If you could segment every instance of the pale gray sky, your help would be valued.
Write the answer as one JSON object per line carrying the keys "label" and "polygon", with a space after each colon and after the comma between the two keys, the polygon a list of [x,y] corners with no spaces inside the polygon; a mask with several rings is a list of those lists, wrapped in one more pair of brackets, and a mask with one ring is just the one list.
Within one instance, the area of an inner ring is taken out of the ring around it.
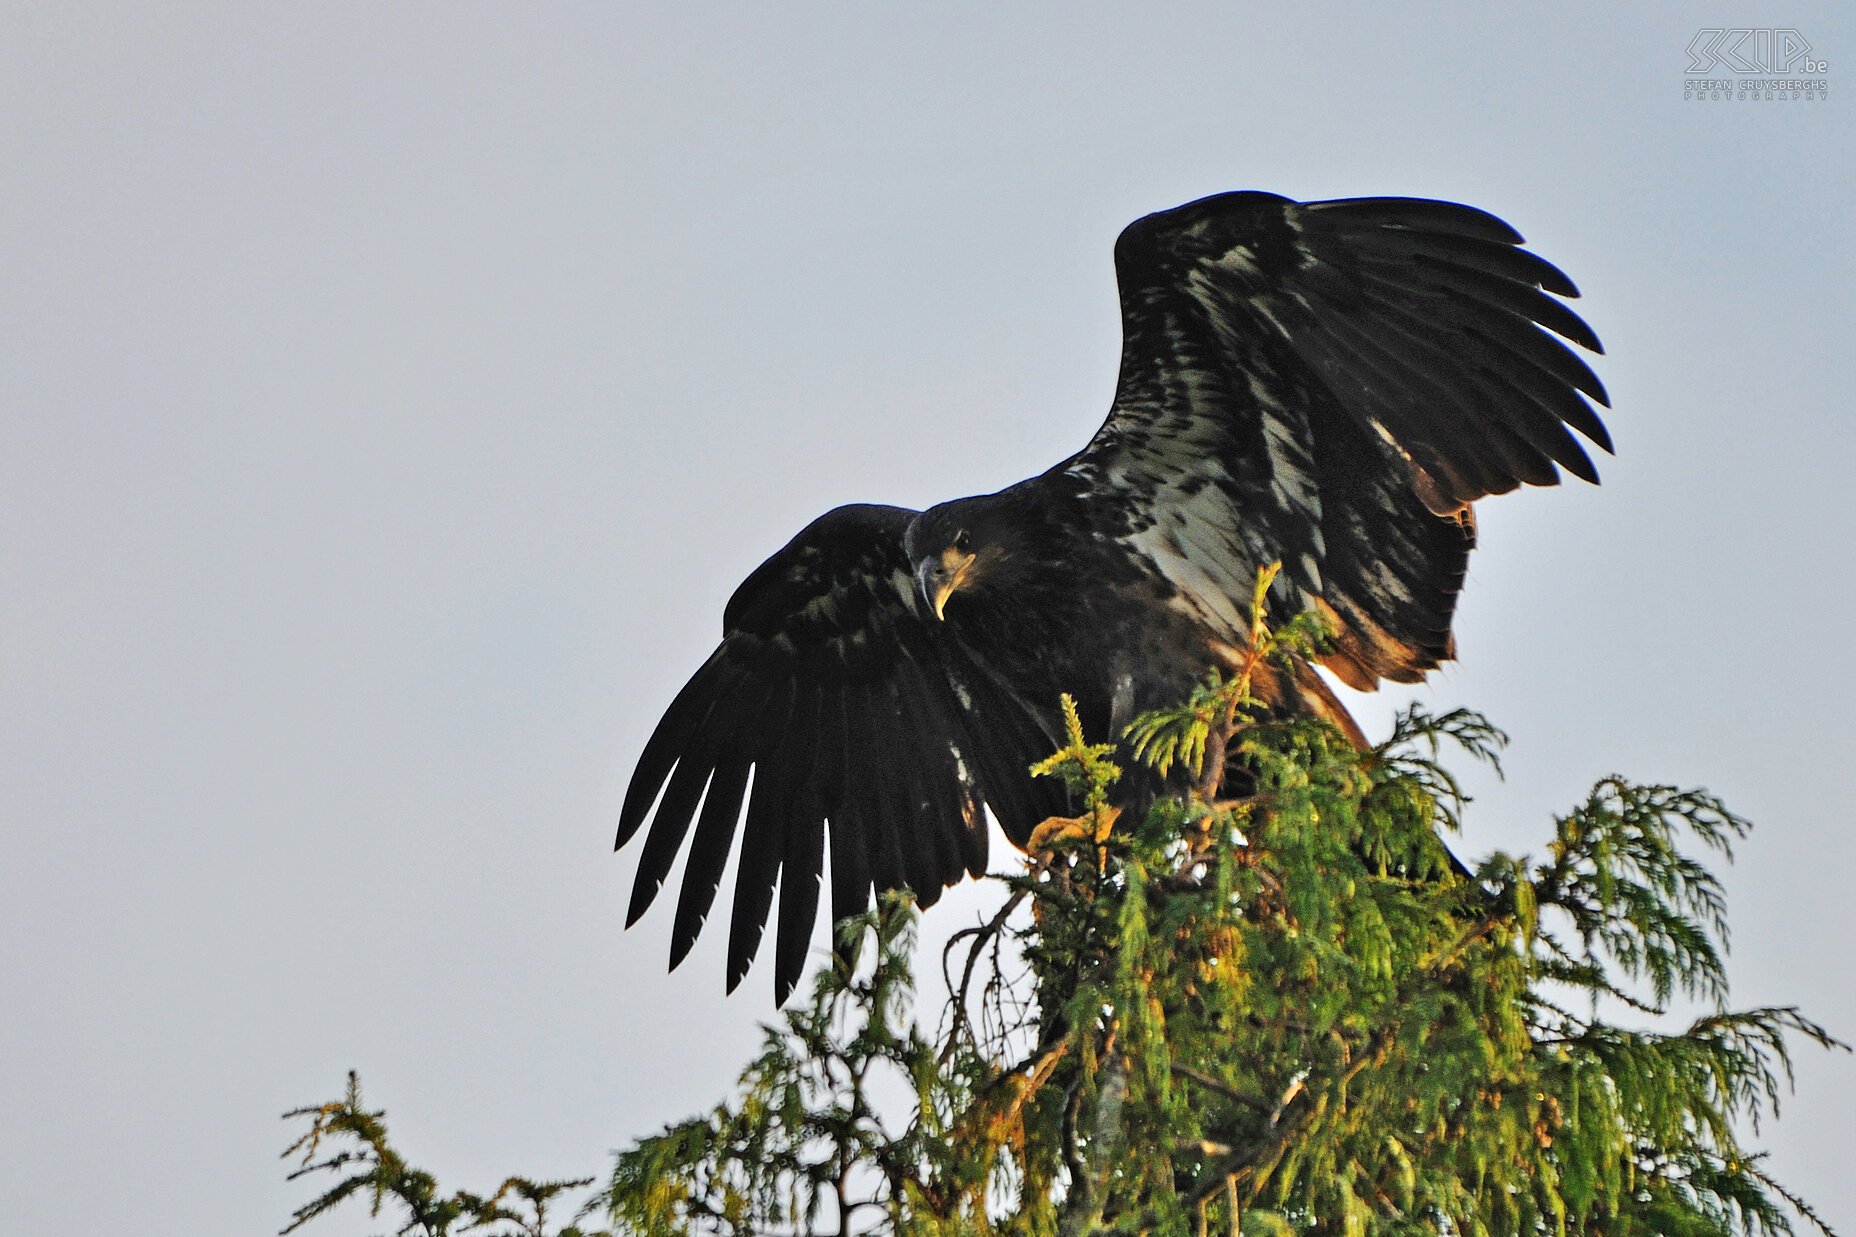
{"label": "pale gray sky", "polygon": [[[1416,694],[1432,707],[1479,706],[1515,736],[1508,783],[1485,788],[1466,850],[1539,848],[1550,816],[1606,773],[1709,786],[1760,825],[1731,874],[1736,1004],[1791,1003],[1856,1038],[1856,988],[1848,969],[1856,791],[1852,362],[1852,119],[1848,101],[1683,101],[1695,6],[1578,4],[1532,18],[1508,6],[1048,5],[8,4],[0,6],[0,778],[0,1197],[17,1232],[266,1233],[309,1193],[283,1183],[281,1109],[334,1096],[356,1066],[416,1161],[480,1188],[502,1171],[603,1174],[610,1149],[719,1099],[771,1011],[768,966],[723,1001],[721,932],[666,977],[667,912],[620,933],[634,854],[608,854],[622,784],[656,715],[710,647],[734,584],[817,512],[851,499],[922,505],[1030,476],[1082,444],[1107,408],[1118,350],[1110,245],[1132,217],[1222,189],[1454,197],[1500,213],[1581,285],[1616,406],[1604,483],[1491,500],[1459,621],[1461,661]],[[1783,1120],[1762,1133],[1778,1175],[1856,1230],[1852,1058],[1807,1052]],[[1836,4],[1735,1],[1707,22],[1798,29],[1846,92],[1850,23]],[[942,933],[971,919],[977,901],[954,897],[930,916]]]}

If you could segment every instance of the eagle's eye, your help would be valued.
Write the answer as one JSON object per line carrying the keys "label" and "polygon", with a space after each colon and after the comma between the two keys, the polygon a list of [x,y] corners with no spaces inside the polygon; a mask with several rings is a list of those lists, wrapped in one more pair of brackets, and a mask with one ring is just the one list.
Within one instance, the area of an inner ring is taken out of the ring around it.
{"label": "eagle's eye", "polygon": [[956,534],[952,545],[956,551],[963,553],[968,551],[970,543],[970,537],[967,530],[963,529]]}

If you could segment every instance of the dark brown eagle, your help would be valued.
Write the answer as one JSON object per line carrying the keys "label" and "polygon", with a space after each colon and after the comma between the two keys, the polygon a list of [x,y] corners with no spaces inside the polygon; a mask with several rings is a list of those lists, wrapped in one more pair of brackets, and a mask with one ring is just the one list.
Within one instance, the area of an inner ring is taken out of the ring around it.
{"label": "dark brown eagle", "polygon": [[[1026,772],[1060,741],[1059,694],[1073,694],[1088,734],[1113,734],[1141,712],[1177,701],[1243,649],[1258,568],[1281,561],[1272,619],[1314,607],[1339,633],[1321,664],[1353,688],[1416,680],[1452,655],[1451,618],[1475,535],[1470,503],[1523,484],[1556,485],[1559,467],[1592,482],[1597,473],[1569,427],[1609,452],[1609,436],[1587,400],[1609,405],[1603,386],[1562,339],[1599,353],[1598,338],[1555,297],[1577,297],[1573,283],[1495,216],[1461,204],[1393,197],[1298,203],[1264,192],[1219,194],[1135,221],[1115,245],[1124,337],[1118,385],[1108,419],[1083,449],[1034,479],[920,512],[876,505],[843,506],[820,517],[751,574],[725,608],[723,641],[672,702],[641,755],[621,811],[620,847],[650,818],[627,921],[634,922],[656,896],[694,819],[673,932],[671,966],[687,955],[710,909],[738,825],[743,830],[726,968],[731,991],[748,969],[780,886],[775,992],[783,1001],[802,972],[829,836],[834,920],[865,910],[874,891],[908,887],[924,905],[986,862],[985,807],[1021,848],[1039,822],[1066,809],[1062,787]],[[1260,685],[1279,711],[1312,713],[1359,732],[1312,666]]]}

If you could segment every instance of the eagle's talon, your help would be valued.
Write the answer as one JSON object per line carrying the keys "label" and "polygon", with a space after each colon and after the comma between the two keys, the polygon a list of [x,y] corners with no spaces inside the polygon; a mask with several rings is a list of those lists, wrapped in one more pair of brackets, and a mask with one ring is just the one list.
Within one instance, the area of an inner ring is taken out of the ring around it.
{"label": "eagle's talon", "polygon": [[1034,827],[1027,843],[1027,854],[1039,862],[1048,859],[1055,844],[1065,841],[1085,839],[1099,845],[1106,841],[1121,811],[1118,807],[1106,806],[1077,817],[1050,816]]}

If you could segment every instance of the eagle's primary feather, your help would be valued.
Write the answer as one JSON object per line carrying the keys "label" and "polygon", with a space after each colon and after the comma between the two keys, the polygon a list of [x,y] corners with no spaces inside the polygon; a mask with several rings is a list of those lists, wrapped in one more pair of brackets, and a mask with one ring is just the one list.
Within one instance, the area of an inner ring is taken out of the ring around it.
{"label": "eagle's primary feather", "polygon": [[[725,610],[723,642],[670,705],[643,752],[621,810],[619,846],[649,821],[627,922],[653,901],[694,821],[673,930],[672,966],[688,952],[709,912],[737,828],[744,829],[727,953],[730,989],[748,970],[779,887],[775,987],[782,1001],[801,974],[829,842],[834,920],[865,909],[873,889],[910,888],[924,904],[986,860],[984,809],[1022,846],[1039,820],[1066,810],[1061,788],[1026,771],[1055,745],[1059,694],[1071,692],[1092,734],[1176,700],[1245,643],[1248,602],[1259,567],[1281,560],[1285,582],[1271,597],[1277,620],[1312,606],[1333,618],[1339,635],[1322,663],[1351,687],[1414,680],[1452,656],[1451,619],[1475,536],[1470,504],[1483,496],[1597,473],[1573,433],[1612,449],[1591,403],[1609,404],[1603,386],[1564,340],[1598,353],[1598,339],[1558,298],[1578,296],[1574,284],[1496,217],[1461,204],[1391,197],[1304,203],[1252,191],[1217,195],[1135,221],[1115,246],[1124,334],[1119,383],[1108,419],[1080,453],[1006,490],[914,512],[887,506],[845,506],[821,516],[745,580]],[[1358,732],[1319,677],[1308,669],[1267,685],[1279,709],[1317,713]]]}

